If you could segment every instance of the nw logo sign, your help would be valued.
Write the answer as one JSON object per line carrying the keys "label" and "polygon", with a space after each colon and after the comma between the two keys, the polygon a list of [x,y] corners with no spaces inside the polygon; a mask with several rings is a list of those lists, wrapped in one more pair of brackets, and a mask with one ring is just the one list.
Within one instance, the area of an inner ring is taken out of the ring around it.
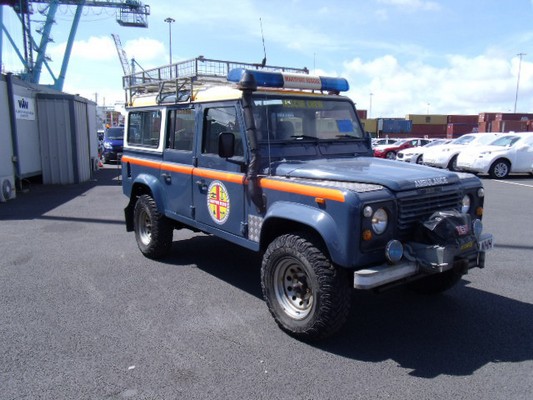
{"label": "nw logo sign", "polygon": [[14,98],[15,109],[16,119],[23,120],[35,120],[35,106],[34,99],[15,95]]}

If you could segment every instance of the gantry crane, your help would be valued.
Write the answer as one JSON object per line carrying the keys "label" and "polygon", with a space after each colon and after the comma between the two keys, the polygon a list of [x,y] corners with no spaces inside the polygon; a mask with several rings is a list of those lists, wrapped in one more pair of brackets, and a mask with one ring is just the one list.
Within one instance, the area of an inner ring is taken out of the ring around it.
{"label": "gantry crane", "polygon": [[[121,26],[134,27],[148,27],[147,17],[150,13],[150,7],[136,0],[123,0],[119,1],[103,0],[0,0],[0,6],[6,5],[11,6],[19,18],[22,26],[23,44],[23,52],[21,52],[2,21],[2,7],[0,7],[0,65],[2,61],[2,34],[5,34],[20,60],[24,68],[21,78],[32,83],[39,83],[43,66],[47,69],[54,83],[50,86],[57,90],[62,90],[73,44],[84,6],[93,7],[116,8],[117,12],[116,20]],[[46,55],[46,48],[51,39],[52,26],[55,22],[55,15],[60,5],[75,6],[76,8],[59,74],[56,78],[49,64],[50,60]],[[34,40],[34,33],[31,26],[31,16],[33,12],[32,3],[42,4],[46,6],[39,12],[46,17],[45,22],[34,32],[41,35],[39,43]]]}

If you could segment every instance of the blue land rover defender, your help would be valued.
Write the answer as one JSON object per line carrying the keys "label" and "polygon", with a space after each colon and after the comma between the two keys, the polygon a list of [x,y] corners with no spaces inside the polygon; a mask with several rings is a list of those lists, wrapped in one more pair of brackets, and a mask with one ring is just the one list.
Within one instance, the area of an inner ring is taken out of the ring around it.
{"label": "blue land rover defender", "polygon": [[170,252],[174,229],[186,228],[211,234],[262,254],[261,285],[266,304],[280,328],[300,339],[320,339],[335,333],[348,318],[352,289],[381,290],[401,284],[421,293],[439,293],[455,285],[470,268],[484,268],[486,250],[492,249],[492,235],[482,233],[484,190],[478,177],[429,167],[373,158],[370,137],[363,129],[352,101],[338,93],[349,90],[347,81],[341,78],[311,76],[306,69],[286,68],[199,58],[124,77],[128,107],[122,163],[123,192],[130,200],[125,210],[126,230],[134,231],[138,247],[145,256],[154,259],[162,258]]}

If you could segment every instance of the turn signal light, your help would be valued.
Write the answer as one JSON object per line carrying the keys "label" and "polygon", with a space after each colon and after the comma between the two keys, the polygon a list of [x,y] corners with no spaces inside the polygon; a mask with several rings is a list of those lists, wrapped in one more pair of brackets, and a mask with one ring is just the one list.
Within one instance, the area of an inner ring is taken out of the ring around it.
{"label": "turn signal light", "polygon": [[372,240],[373,236],[372,232],[369,230],[367,229],[362,232],[362,238],[364,241],[368,241]]}

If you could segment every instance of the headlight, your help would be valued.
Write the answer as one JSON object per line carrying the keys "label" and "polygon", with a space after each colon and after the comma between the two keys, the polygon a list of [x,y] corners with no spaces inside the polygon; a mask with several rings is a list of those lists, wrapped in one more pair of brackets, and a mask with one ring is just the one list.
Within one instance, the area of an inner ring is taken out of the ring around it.
{"label": "headlight", "polygon": [[386,229],[388,225],[388,215],[386,211],[382,208],[377,209],[372,216],[372,223],[371,221],[373,231],[378,235],[383,233]]}
{"label": "headlight", "polygon": [[471,204],[471,200],[469,195],[465,195],[462,200],[461,209],[461,213],[465,214],[469,211]]}
{"label": "headlight", "polygon": [[112,144],[108,142],[104,142],[104,148],[108,149],[112,149]]}

